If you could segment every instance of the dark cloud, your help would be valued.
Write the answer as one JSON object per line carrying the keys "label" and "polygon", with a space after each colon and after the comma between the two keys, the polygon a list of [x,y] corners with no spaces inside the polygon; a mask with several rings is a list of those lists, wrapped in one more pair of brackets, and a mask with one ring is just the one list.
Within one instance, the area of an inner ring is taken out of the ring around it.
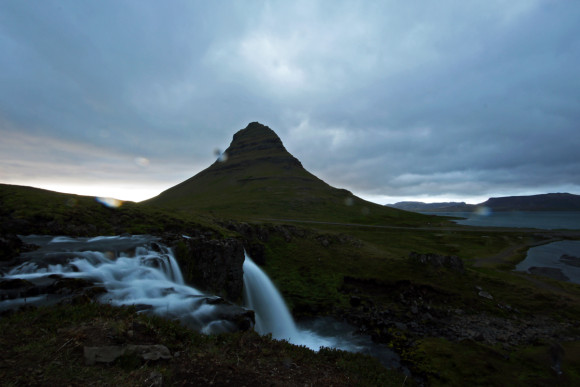
{"label": "dark cloud", "polygon": [[214,149],[227,147],[233,133],[256,119],[272,127],[304,165],[329,183],[349,189],[362,196],[385,201],[400,198],[478,198],[484,196],[565,191],[580,193],[577,154],[580,144],[580,68],[580,6],[572,2],[516,1],[508,2],[493,1],[459,4],[453,1],[429,2],[278,2],[102,1],[94,4],[74,1],[6,2],[0,8],[0,114],[0,131],[3,136],[0,181],[36,185],[49,181],[83,182],[88,175],[111,187],[123,179],[136,187],[153,186],[163,189],[198,172],[214,160]]}

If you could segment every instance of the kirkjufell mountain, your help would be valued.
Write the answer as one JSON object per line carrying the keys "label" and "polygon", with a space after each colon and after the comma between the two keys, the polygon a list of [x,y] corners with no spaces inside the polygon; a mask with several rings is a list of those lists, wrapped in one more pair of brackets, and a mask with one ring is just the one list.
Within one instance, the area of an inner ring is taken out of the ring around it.
{"label": "kirkjufell mountain", "polygon": [[418,215],[382,206],[360,199],[347,190],[334,188],[306,170],[300,161],[287,151],[278,135],[270,128],[257,122],[252,122],[245,128],[234,134],[232,142],[223,155],[209,167],[187,180],[165,191],[144,203],[149,205],[189,212],[210,212],[216,215],[232,217],[241,216],[245,218],[281,218],[305,220],[361,222],[370,223],[386,223],[414,222],[423,218]]}

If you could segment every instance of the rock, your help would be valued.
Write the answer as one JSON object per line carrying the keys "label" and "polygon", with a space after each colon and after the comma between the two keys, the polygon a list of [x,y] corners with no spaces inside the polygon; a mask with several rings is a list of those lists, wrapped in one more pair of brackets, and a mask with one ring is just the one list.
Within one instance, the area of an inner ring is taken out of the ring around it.
{"label": "rock", "polygon": [[23,248],[24,244],[17,235],[11,234],[6,234],[4,235],[0,235],[0,261],[8,261],[18,256]]}
{"label": "rock", "polygon": [[84,347],[84,353],[85,363],[88,365],[93,365],[97,363],[110,363],[122,356],[126,354],[133,354],[144,360],[153,361],[163,359],[171,359],[172,357],[168,348],[163,345],[127,345],[123,346],[113,346],[91,347]]}
{"label": "rock", "polygon": [[353,307],[357,307],[361,305],[361,298],[357,296],[351,296],[350,301],[350,305]]}
{"label": "rock", "polygon": [[578,257],[566,254],[562,254],[560,258],[560,261],[566,264],[571,266],[580,267],[580,257]]}
{"label": "rock", "polygon": [[409,255],[409,259],[414,262],[424,265],[429,265],[433,267],[438,268],[443,267],[459,273],[465,273],[463,262],[461,259],[456,256],[444,256],[432,253],[420,254],[412,251]]}
{"label": "rock", "polygon": [[330,244],[329,240],[321,236],[322,237],[318,237],[317,239],[323,247],[328,247]]}
{"label": "rock", "polygon": [[485,291],[481,290],[478,294],[479,296],[490,300],[493,300],[493,296],[489,293]]}
{"label": "rock", "polygon": [[158,371],[152,371],[150,375],[145,381],[146,385],[152,387],[161,387],[163,384],[163,379],[162,374]]}
{"label": "rock", "polygon": [[396,329],[403,331],[406,331],[407,329],[407,325],[403,323],[399,322],[395,322],[394,324]]}
{"label": "rock", "polygon": [[241,300],[243,289],[243,263],[245,259],[243,242],[235,238],[217,239],[208,239],[201,236],[194,238],[182,238],[175,242],[173,248],[185,279],[189,283],[202,290],[219,295],[234,302]]}
{"label": "rock", "polygon": [[569,281],[570,279],[563,273],[561,269],[556,268],[544,267],[529,267],[528,272],[532,274],[551,278],[560,281]]}

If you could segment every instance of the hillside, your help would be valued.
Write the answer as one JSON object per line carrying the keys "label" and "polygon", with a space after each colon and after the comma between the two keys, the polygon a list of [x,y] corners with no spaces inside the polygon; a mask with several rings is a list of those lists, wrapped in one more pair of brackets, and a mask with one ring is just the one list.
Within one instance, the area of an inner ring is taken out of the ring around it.
{"label": "hillside", "polygon": [[494,211],[580,211],[580,195],[576,195],[567,193],[550,193],[537,195],[525,196],[495,197],[490,198],[485,202],[474,205],[458,202],[424,203],[423,202],[409,201],[398,202],[394,204],[386,204],[390,207],[408,211],[419,212],[470,212],[475,210],[479,207],[486,207]]}
{"label": "hillside", "polygon": [[194,216],[182,217],[158,209],[141,206],[133,202],[122,202],[119,207],[112,207],[94,197],[62,193],[31,187],[4,184],[0,184],[0,234],[36,234],[81,236],[110,235],[126,233],[146,234],[160,234],[165,232],[180,231],[191,229],[215,230],[217,226],[213,223],[212,219],[198,215]]}
{"label": "hillside", "polygon": [[415,201],[405,201],[401,202],[398,202],[394,204],[387,204],[387,206],[407,211],[420,212],[466,212],[473,211],[476,206],[468,204],[464,202],[449,202],[431,203],[427,203]]}
{"label": "hillside", "polygon": [[485,206],[495,211],[580,211],[580,195],[576,195],[567,193],[550,193],[545,194],[526,196],[518,196],[491,198],[479,205]]}
{"label": "hillside", "polygon": [[371,224],[405,224],[410,225],[426,223],[430,218],[389,208],[360,199],[347,190],[332,187],[306,170],[299,161],[287,151],[280,139],[272,129],[257,122],[253,122],[235,134],[230,145],[221,157],[211,166],[187,180],[163,192],[158,196],[142,203],[148,205],[186,212],[208,212],[217,216],[249,219],[270,218],[362,223]]}

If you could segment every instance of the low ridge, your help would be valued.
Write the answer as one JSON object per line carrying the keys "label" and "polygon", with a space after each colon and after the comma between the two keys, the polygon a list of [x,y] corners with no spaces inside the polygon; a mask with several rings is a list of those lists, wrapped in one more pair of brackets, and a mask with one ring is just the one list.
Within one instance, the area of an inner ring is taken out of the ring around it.
{"label": "low ridge", "polygon": [[382,206],[362,200],[346,190],[332,187],[305,169],[299,160],[289,153],[276,133],[268,127],[257,122],[252,122],[245,128],[234,134],[232,142],[225,152],[211,166],[185,181],[165,191],[144,203],[150,205],[182,211],[209,212],[220,216],[250,218],[281,218],[303,220],[362,222],[369,223],[392,223],[409,222],[414,223],[421,215],[413,214]]}

